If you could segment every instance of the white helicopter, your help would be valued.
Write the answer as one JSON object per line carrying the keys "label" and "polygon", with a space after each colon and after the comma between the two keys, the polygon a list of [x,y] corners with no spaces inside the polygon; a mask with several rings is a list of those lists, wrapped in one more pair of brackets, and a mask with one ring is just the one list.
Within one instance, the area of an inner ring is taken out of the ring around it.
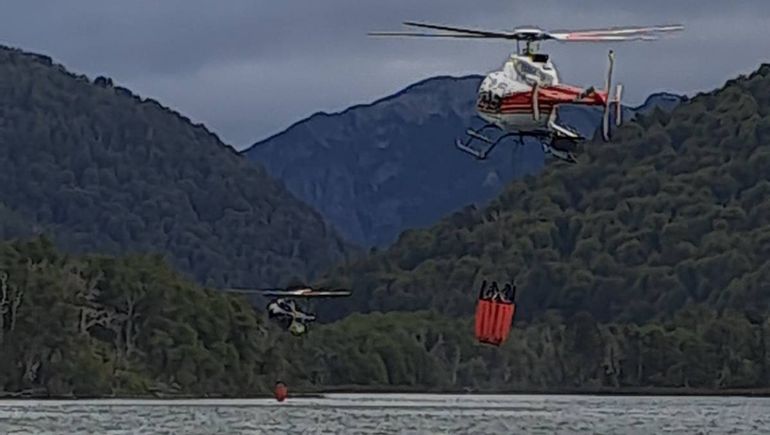
{"label": "white helicopter", "polygon": [[353,293],[347,290],[314,289],[308,286],[302,285],[298,285],[282,289],[225,289],[225,291],[237,293],[256,294],[260,294],[267,297],[278,297],[271,300],[267,305],[266,310],[270,318],[282,322],[288,331],[293,335],[298,336],[307,332],[307,324],[316,320],[316,316],[300,309],[292,298],[333,297],[344,297],[349,296]]}
{"label": "white helicopter", "polygon": [[[618,127],[621,122],[621,99],[622,85],[617,85],[614,101],[609,101],[614,61],[614,51],[609,51],[609,64],[604,91],[598,91],[593,86],[585,89],[561,83],[556,69],[547,54],[537,53],[533,45],[540,41],[553,40],[567,42],[596,42],[642,40],[656,40],[661,33],[683,30],[683,25],[670,25],[643,27],[612,28],[570,31],[547,31],[537,28],[518,28],[509,32],[488,31],[411,22],[404,22],[406,26],[439,30],[452,33],[378,32],[368,33],[372,36],[395,36],[492,39],[516,40],[517,52],[511,55],[500,70],[489,73],[479,87],[476,107],[478,114],[487,124],[477,130],[467,129],[469,139],[465,142],[458,139],[455,146],[479,159],[484,159],[500,141],[507,137],[518,137],[521,146],[525,137],[535,137],[540,141],[545,153],[571,163],[578,162],[573,154],[578,142],[586,140],[571,128],[557,124],[557,109],[560,104],[603,106],[602,137],[609,142],[609,126],[610,104],[615,103],[615,120]],[[476,150],[470,146],[474,138],[488,144],[485,150]],[[500,135],[494,140],[482,134],[482,130],[495,129]],[[521,42],[526,43],[522,49]]]}

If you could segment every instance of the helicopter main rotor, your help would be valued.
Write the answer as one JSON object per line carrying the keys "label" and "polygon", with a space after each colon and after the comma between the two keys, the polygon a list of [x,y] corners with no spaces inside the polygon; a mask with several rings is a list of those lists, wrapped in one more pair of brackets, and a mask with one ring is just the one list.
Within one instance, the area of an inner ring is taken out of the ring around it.
{"label": "helicopter main rotor", "polygon": [[525,28],[518,28],[511,31],[491,31],[467,28],[415,22],[403,22],[405,26],[442,31],[446,33],[398,32],[370,32],[369,36],[395,36],[418,37],[453,38],[482,39],[500,39],[526,43],[526,53],[533,53],[531,45],[534,42],[552,40],[563,42],[600,42],[641,40],[646,41],[658,40],[663,33],[683,30],[684,26],[677,24],[640,27],[619,27],[592,29],[556,31],[546,31],[537,27]]}

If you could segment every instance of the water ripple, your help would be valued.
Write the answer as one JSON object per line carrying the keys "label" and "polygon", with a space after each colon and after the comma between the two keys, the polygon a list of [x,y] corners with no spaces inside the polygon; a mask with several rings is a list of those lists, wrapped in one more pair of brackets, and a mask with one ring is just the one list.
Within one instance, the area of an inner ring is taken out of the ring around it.
{"label": "water ripple", "polygon": [[345,433],[368,434],[446,434],[450,433],[477,434],[515,433],[552,434],[598,433],[602,434],[731,433],[770,433],[770,400],[761,398],[561,396],[386,395],[334,394],[322,399],[297,398],[281,403],[270,400],[171,400],[167,401],[115,400],[91,401],[0,401],[0,433],[7,434],[271,434],[332,434]]}

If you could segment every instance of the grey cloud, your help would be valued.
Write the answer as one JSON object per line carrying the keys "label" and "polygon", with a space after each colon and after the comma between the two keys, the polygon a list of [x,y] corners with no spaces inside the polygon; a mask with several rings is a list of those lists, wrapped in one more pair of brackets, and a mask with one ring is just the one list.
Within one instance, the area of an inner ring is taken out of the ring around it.
{"label": "grey cloud", "polygon": [[[499,67],[512,46],[501,42],[376,39],[364,35],[371,30],[398,30],[403,20],[416,20],[506,30],[521,25],[536,25],[550,29],[682,22],[688,29],[676,38],[656,43],[630,43],[614,46],[618,53],[618,78],[625,82],[628,101],[636,104],[652,91],[669,90],[692,93],[717,87],[730,77],[753,70],[761,62],[767,60],[766,28],[770,18],[770,4],[766,0],[726,1],[627,0],[611,2],[597,0],[520,2],[505,0],[470,2],[463,0],[326,0],[322,1],[274,0],[141,0],[114,2],[99,0],[30,0],[6,6],[0,18],[1,43],[47,54],[76,72],[106,75],[141,94],[156,99],[209,126],[227,142],[241,148],[317,111],[334,111],[385,96],[429,75],[482,73]],[[547,44],[542,48],[551,53],[565,81],[581,84],[602,84],[608,46]]]}

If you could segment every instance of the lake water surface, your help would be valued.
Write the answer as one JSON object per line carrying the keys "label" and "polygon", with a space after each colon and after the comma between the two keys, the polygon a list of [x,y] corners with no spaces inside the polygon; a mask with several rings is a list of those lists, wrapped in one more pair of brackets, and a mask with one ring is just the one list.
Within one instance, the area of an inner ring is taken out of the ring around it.
{"label": "lake water surface", "polygon": [[235,400],[141,400],[47,401],[0,401],[0,434],[308,434],[456,434],[551,434],[555,433],[640,434],[690,433],[705,434],[749,434],[770,433],[770,399],[730,397],[624,397],[602,396],[486,395],[354,394],[330,394],[323,398],[291,398],[282,403],[266,399]]}

